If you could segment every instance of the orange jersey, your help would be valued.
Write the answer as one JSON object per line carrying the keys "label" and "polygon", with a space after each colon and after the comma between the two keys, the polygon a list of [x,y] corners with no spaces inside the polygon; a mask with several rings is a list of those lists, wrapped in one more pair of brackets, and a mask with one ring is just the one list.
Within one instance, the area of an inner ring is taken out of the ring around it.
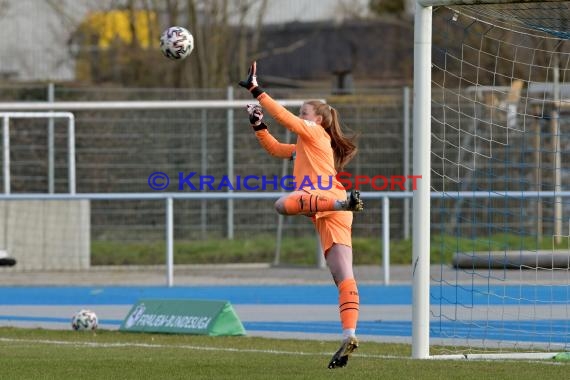
{"label": "orange jersey", "polygon": [[342,185],[335,177],[337,173],[334,166],[334,156],[330,137],[323,127],[313,122],[302,119],[293,114],[270,97],[267,93],[263,93],[258,99],[263,108],[280,124],[298,136],[296,144],[281,144],[266,130],[255,132],[260,143],[271,155],[282,158],[295,158],[293,173],[297,189],[302,189],[312,193],[332,196],[338,199],[346,199],[346,192]]}

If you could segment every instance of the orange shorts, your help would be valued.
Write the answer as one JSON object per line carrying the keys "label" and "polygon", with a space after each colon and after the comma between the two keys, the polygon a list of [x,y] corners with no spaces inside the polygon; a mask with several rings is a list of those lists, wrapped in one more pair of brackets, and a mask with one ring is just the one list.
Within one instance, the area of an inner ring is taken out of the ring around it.
{"label": "orange shorts", "polygon": [[336,243],[352,247],[352,229],[353,213],[349,211],[334,211],[330,212],[321,212],[316,214],[312,219],[320,238],[321,246],[325,255],[326,255],[328,250]]}

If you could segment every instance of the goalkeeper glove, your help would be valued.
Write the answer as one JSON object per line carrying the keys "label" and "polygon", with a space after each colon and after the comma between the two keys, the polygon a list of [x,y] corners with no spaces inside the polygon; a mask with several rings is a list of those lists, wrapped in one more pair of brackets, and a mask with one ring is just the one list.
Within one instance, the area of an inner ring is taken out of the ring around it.
{"label": "goalkeeper glove", "polygon": [[253,97],[256,98],[260,96],[264,92],[259,86],[257,80],[257,65],[255,60],[249,68],[247,78],[243,80],[238,83],[240,86],[245,88],[252,93]]}
{"label": "goalkeeper glove", "polygon": [[261,107],[261,106],[253,104],[248,104],[246,107],[251,125],[256,126],[260,125],[263,117],[263,111]]}
{"label": "goalkeeper glove", "polygon": [[261,106],[253,104],[249,104],[245,107],[249,115],[249,119],[251,124],[255,131],[258,131],[263,129],[267,129],[267,127],[262,121],[263,115],[263,111]]}

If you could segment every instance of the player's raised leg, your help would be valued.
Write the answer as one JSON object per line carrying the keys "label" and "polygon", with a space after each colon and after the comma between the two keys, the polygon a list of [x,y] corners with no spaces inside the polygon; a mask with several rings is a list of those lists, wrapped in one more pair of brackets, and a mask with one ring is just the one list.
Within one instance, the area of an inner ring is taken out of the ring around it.
{"label": "player's raised leg", "polygon": [[281,197],[275,202],[275,208],[280,214],[287,215],[311,215],[317,212],[330,211],[353,211],[357,212],[363,210],[363,203],[360,198],[360,194],[358,190],[353,190],[347,194],[347,198],[343,200],[335,199],[320,195],[311,194],[304,191],[296,191]]}

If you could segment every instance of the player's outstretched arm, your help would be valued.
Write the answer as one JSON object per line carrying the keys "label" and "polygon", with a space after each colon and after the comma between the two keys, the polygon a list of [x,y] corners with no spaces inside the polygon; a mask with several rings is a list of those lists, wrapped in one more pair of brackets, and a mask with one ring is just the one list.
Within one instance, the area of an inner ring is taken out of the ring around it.
{"label": "player's outstretched arm", "polygon": [[292,159],[295,148],[295,144],[288,144],[280,143],[274,136],[269,133],[267,125],[262,121],[263,117],[263,111],[260,105],[249,104],[246,107],[249,117],[250,123],[256,134],[256,136],[261,146],[271,155],[275,157],[287,159]]}
{"label": "player's outstretched arm", "polygon": [[243,80],[239,82],[240,86],[245,88],[252,93],[253,97],[259,100],[264,109],[280,124],[294,133],[308,137],[314,132],[314,129],[304,121],[292,113],[269,96],[264,90],[259,87],[257,80],[257,62],[254,61],[249,68],[247,77]]}

